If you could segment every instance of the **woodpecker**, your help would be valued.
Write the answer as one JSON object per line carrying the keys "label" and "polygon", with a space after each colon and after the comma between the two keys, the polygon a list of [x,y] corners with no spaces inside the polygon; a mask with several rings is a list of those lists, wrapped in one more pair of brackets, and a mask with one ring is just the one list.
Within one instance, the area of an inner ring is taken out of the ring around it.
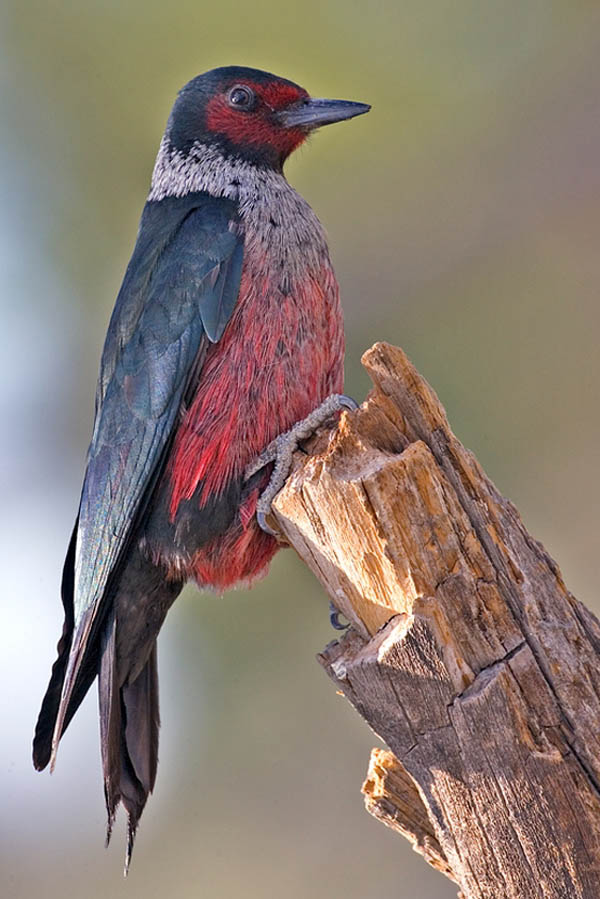
{"label": "woodpecker", "polygon": [[128,815],[127,871],[139,819],[156,779],[159,723],[157,637],[168,610],[188,580],[217,592],[262,577],[278,547],[264,520],[295,441],[342,405],[344,334],[338,288],[322,227],[309,205],[288,183],[282,171],[286,159],[316,128],[368,112],[368,104],[313,98],[294,82],[249,67],[222,67],[193,78],[178,94],[161,142],[136,242],[111,318],[101,359],[93,429],[77,519],[65,559],[61,589],[65,623],[34,736],[33,761],[38,771],[54,765],[58,743],[94,679],[98,677],[101,750],[109,837],[120,802]]}

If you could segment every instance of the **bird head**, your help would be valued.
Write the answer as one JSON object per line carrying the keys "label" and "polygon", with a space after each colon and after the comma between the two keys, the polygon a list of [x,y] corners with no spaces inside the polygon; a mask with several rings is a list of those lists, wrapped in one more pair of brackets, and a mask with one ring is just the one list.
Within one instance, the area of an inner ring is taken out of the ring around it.
{"label": "bird head", "polygon": [[220,151],[257,165],[281,170],[286,158],[317,128],[365,113],[370,109],[370,105],[350,101],[312,98],[305,89],[290,81],[266,72],[246,67],[231,66],[214,69],[192,79],[179,93],[170,117],[167,132],[172,147],[186,156],[197,143],[216,147]]}

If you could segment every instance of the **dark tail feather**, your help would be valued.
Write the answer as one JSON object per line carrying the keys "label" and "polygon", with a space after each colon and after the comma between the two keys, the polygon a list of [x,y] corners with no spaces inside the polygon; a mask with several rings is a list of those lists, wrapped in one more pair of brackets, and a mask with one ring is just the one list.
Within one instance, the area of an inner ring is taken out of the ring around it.
{"label": "dark tail feather", "polygon": [[[43,770],[49,762],[52,748],[52,740],[72,641],[74,622],[73,600],[74,578],[74,566],[77,526],[76,522],[71,538],[63,569],[61,589],[61,596],[65,615],[62,634],[57,647],[58,656],[53,666],[50,681],[44,697],[36,726],[33,744],[33,762],[36,770]],[[86,694],[97,672],[97,651],[92,648],[78,678],[68,707],[63,729],[63,733]]]}
{"label": "dark tail feather", "polygon": [[108,820],[107,829],[107,845],[110,838],[118,804],[122,801],[128,815],[128,836],[125,867],[127,873],[131,857],[137,826],[149,795],[154,788],[158,760],[159,714],[157,659],[156,642],[141,672],[131,684],[126,683],[119,687],[117,676],[116,643],[116,625],[113,613],[106,625],[99,679],[99,694],[101,741],[105,794]]}
{"label": "dark tail feather", "polygon": [[108,846],[117,809],[121,797],[120,790],[121,756],[121,708],[120,693],[116,670],[116,626],[114,610],[106,623],[102,641],[102,651],[98,677],[100,732],[105,798],[108,818],[106,840]]}
{"label": "dark tail feather", "polygon": [[122,786],[122,800],[128,814],[128,836],[125,871],[129,866],[137,826],[149,795],[154,788],[157,773],[159,732],[160,725],[157,656],[157,646],[156,641],[145,666],[134,682],[123,687],[122,695],[125,723],[126,763],[123,767]]}

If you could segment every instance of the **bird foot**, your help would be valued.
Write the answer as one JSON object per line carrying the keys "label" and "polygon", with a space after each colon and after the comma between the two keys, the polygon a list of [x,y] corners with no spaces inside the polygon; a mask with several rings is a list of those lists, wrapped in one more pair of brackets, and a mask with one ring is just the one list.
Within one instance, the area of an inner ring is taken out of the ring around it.
{"label": "bird foot", "polygon": [[333,628],[337,630],[346,630],[350,626],[349,622],[345,624],[340,622],[339,617],[342,614],[330,598],[329,605],[329,615],[330,623]]}
{"label": "bird foot", "polygon": [[267,534],[276,535],[266,522],[266,518],[270,514],[272,501],[283,486],[288,476],[291,467],[293,454],[300,442],[310,436],[334,414],[345,409],[353,411],[359,407],[351,397],[340,394],[332,394],[305,418],[297,423],[288,431],[275,438],[245,471],[245,478],[248,479],[262,468],[271,463],[275,463],[268,485],[257,501],[256,517],[259,525]]}

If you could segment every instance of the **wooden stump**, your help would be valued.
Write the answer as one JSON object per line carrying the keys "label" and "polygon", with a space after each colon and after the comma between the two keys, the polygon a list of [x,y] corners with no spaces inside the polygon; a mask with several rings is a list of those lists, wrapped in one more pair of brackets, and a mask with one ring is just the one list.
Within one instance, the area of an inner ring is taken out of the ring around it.
{"label": "wooden stump", "polygon": [[298,453],[297,466],[274,503],[274,523],[313,571],[352,627],[323,651],[319,660],[338,687],[393,753],[374,750],[364,790],[370,812],[411,839],[426,860],[455,880],[468,899],[600,898],[600,624],[567,590],[556,564],[525,529],[515,508],[499,494],[476,460],[453,435],[437,397],[399,348],[377,343],[362,359],[376,387],[357,413],[345,414],[323,450],[307,458]]}

